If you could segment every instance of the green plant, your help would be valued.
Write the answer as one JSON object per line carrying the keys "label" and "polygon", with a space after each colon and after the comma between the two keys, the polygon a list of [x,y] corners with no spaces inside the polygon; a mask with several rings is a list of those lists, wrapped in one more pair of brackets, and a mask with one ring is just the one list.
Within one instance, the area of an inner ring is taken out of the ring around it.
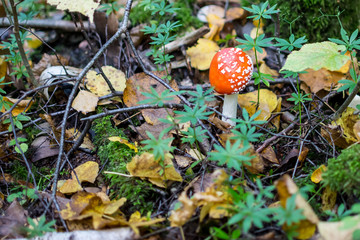
{"label": "green plant", "polygon": [[163,138],[163,137],[165,133],[163,130],[160,134],[158,139],[153,136],[154,135],[149,132],[147,132],[147,134],[150,139],[142,141],[143,144],[147,144],[144,147],[145,150],[151,150],[154,156],[155,161],[159,161],[159,163],[162,168],[160,172],[158,174],[163,175],[167,166],[165,166],[165,154],[169,152],[171,152],[176,148],[174,147],[168,146],[173,139],[174,138]]}
{"label": "green plant", "polygon": [[[10,37],[9,42],[5,42],[3,41],[0,45],[2,47],[9,50],[9,54],[5,54],[6,59],[4,60],[11,63],[12,67],[12,71],[9,75],[15,75],[17,79],[21,79],[23,76],[28,77],[29,77],[29,75],[27,71],[25,66],[22,63],[22,58],[19,51],[18,50],[18,45],[14,34],[13,33]],[[19,32],[20,40],[23,44],[25,40],[29,40],[31,39],[27,37],[27,32]]]}
{"label": "green plant", "polygon": [[[359,16],[360,12],[360,5],[354,4],[352,0],[333,1],[315,0],[269,0],[270,4],[277,4],[277,6],[280,11],[279,16],[280,24],[278,32],[280,37],[285,38],[291,27],[296,38],[306,35],[310,42],[318,42],[338,34],[339,26],[337,20],[328,16],[330,15],[325,15],[323,12],[331,14],[341,13],[342,20],[344,23],[344,28],[347,29],[352,28],[360,24]],[[268,23],[265,28],[269,33],[273,32],[275,23]],[[296,23],[291,26],[288,23],[293,22],[296,20]]]}
{"label": "green plant", "polygon": [[112,13],[116,13],[120,8],[121,6],[117,3],[119,2],[113,1],[115,2],[108,3],[104,3],[100,5],[99,10],[100,11],[105,11],[106,15],[108,15],[108,16]]}
{"label": "green plant", "polygon": [[[153,41],[149,44],[153,45],[153,46],[147,56],[153,56],[155,64],[159,64],[161,65],[165,64],[165,68],[167,75],[167,79],[170,79],[168,67],[166,65],[174,56],[169,54],[165,53],[165,45],[173,41],[177,35],[173,33],[177,28],[181,26],[180,22],[178,21],[173,22],[169,20],[166,21],[166,23],[160,23],[160,18],[157,24],[153,23],[149,26],[145,26],[142,30],[145,34],[153,35],[150,37]],[[151,11],[151,15],[157,15],[161,17],[167,14],[175,14],[177,8],[173,7],[173,3],[166,4],[166,0],[157,0],[153,1],[147,0],[143,0],[138,4]]]}
{"label": "green plant", "polygon": [[38,236],[42,236],[47,232],[54,232],[55,230],[53,227],[56,221],[55,220],[49,221],[51,222],[46,223],[46,219],[45,215],[43,215],[39,218],[38,222],[35,222],[32,218],[28,217],[27,219],[29,226],[22,229],[27,232],[27,236],[28,238],[32,238]]}
{"label": "green plant", "polygon": [[[21,123],[25,121],[29,121],[31,120],[30,117],[27,116],[22,113],[21,113],[18,115],[13,117],[13,122],[16,127],[21,130],[23,129],[23,123]],[[11,123],[10,118],[8,118],[3,121],[4,125],[5,124]],[[12,132],[12,124],[10,124],[8,128],[8,131]]]}
{"label": "green plant", "polygon": [[15,193],[10,194],[7,198],[7,201],[10,202],[14,201],[16,199],[22,205],[26,203],[28,199],[32,199],[33,200],[38,199],[38,197],[35,189],[25,188],[23,190]]}
{"label": "green plant", "polygon": [[333,190],[346,193],[347,194],[352,194],[359,198],[360,192],[358,187],[360,183],[360,174],[359,170],[360,166],[360,144],[355,144],[348,148],[343,150],[339,156],[335,158],[330,158],[328,161],[327,171],[323,172],[323,178],[325,186],[329,186]]}
{"label": "green plant", "polygon": [[[21,153],[22,152],[25,153],[28,149],[28,144],[24,142],[28,141],[26,140],[28,139],[20,137],[15,140],[16,139],[12,139],[9,144],[9,146],[12,146],[16,145],[16,140],[18,141],[20,148],[20,149],[16,146],[15,146],[15,150],[17,153]],[[21,148],[21,151],[20,150]]]}
{"label": "green plant", "polygon": [[[244,34],[245,39],[235,39],[239,42],[243,44],[236,47],[246,50],[254,49],[256,65],[258,70],[253,75],[255,85],[258,85],[258,96],[257,107],[260,102],[260,83],[264,83],[267,86],[269,86],[269,80],[274,81],[270,74],[261,73],[258,59],[257,52],[261,53],[263,52],[262,48],[271,46],[271,42],[274,38],[265,38],[265,34],[259,35],[260,24],[258,23],[256,31],[255,40],[250,35]],[[253,14],[247,18],[253,18],[254,20],[271,19],[271,14],[275,14],[278,13],[278,10],[275,10],[276,4],[268,8],[269,4],[267,0],[266,2],[259,5],[252,5],[252,8],[245,7],[243,8]]]}
{"label": "green plant", "polygon": [[[194,4],[195,0],[179,0],[174,2],[173,3],[173,7],[177,9],[176,14],[164,15],[163,18],[164,21],[170,20],[179,21],[182,25],[176,30],[181,34],[188,30],[192,28],[198,28],[204,25],[196,16],[193,16],[193,12]],[[139,1],[140,3],[143,2],[143,4],[138,4],[131,9],[130,16],[130,20],[134,26],[143,23],[153,23],[157,24],[158,20],[154,19],[153,15],[151,14],[150,5],[148,5],[150,1]]]}
{"label": "green plant", "polygon": [[311,101],[310,94],[304,94],[300,91],[300,87],[299,74],[301,73],[305,73],[305,71],[300,72],[284,71],[280,72],[284,74],[285,74],[284,77],[285,78],[291,77],[296,79],[297,84],[296,93],[292,93],[291,96],[293,97],[286,99],[289,101],[293,101],[295,105],[298,105],[299,120],[300,130],[300,137],[302,133],[302,105],[307,101]]}

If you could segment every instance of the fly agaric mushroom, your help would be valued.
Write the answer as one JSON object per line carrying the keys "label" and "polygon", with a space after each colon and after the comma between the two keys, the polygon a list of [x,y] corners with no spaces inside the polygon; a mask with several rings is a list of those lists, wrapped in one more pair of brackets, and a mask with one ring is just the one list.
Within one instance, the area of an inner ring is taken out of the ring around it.
{"label": "fly agaric mushroom", "polygon": [[248,83],[252,76],[253,70],[253,64],[251,58],[239,48],[225,48],[216,53],[212,60],[210,67],[209,76],[210,83],[219,94],[224,94],[224,101],[223,105],[222,120],[229,123],[234,127],[235,123],[229,119],[236,118],[237,112],[237,105],[238,93],[243,90]]}

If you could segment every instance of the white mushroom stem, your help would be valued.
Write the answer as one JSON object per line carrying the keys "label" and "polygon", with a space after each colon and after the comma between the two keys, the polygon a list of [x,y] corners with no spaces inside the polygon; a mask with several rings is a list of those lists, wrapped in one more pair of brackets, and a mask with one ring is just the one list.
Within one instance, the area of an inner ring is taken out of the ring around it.
{"label": "white mushroom stem", "polygon": [[235,119],[237,115],[237,105],[238,93],[235,94],[225,95],[224,94],[223,112],[222,111],[223,116],[222,117],[222,121],[224,121],[232,125],[233,126],[235,126],[235,122],[230,119]]}

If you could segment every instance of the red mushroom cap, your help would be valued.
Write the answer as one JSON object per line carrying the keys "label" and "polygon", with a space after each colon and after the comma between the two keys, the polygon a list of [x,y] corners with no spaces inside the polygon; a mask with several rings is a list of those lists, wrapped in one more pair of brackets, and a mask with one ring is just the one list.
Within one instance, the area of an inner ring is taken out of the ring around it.
{"label": "red mushroom cap", "polygon": [[212,60],[210,67],[209,75],[210,83],[215,89],[215,91],[221,94],[233,94],[243,90],[248,83],[251,78],[253,71],[253,64],[250,57],[239,48],[225,48],[216,53]]}

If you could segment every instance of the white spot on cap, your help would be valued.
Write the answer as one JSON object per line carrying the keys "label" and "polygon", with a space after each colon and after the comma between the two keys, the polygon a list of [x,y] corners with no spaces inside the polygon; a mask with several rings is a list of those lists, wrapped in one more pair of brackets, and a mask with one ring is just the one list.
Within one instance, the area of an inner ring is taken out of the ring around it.
{"label": "white spot on cap", "polygon": [[231,72],[231,69],[230,68],[226,66],[225,69],[227,72]]}
{"label": "white spot on cap", "polygon": [[225,74],[225,70],[223,68],[221,71],[222,74]]}
{"label": "white spot on cap", "polygon": [[235,71],[238,73],[242,72],[241,71],[241,66],[239,66],[239,68]]}
{"label": "white spot on cap", "polygon": [[219,63],[218,65],[218,69],[220,69],[223,65],[223,63]]}

